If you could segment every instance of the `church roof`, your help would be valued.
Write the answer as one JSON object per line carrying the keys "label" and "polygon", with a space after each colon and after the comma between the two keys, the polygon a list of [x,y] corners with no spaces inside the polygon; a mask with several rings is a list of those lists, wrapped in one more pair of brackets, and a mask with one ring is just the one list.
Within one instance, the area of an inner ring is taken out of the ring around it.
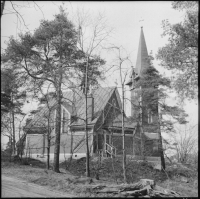
{"label": "church roof", "polygon": [[[92,121],[87,123],[95,124],[94,123],[96,122],[97,118],[101,113],[101,112],[104,108],[108,102],[108,101],[113,93],[113,92],[117,92],[118,94],[118,91],[116,91],[116,87],[100,87],[92,93],[94,100],[94,116]],[[77,116],[85,119],[86,118],[85,111],[85,96],[81,102],[81,106],[78,108],[77,112]],[[78,119],[77,121],[72,124],[72,126],[77,125],[84,125],[84,120]],[[120,104],[121,106],[121,103]]]}
{"label": "church roof", "polygon": [[137,58],[136,63],[136,67],[132,69],[129,79],[126,84],[126,85],[130,85],[132,82],[132,76],[135,72],[135,74],[140,76],[143,69],[148,67],[149,66],[148,59],[148,53],[145,39],[143,31],[143,27],[141,27],[141,30],[139,44]]}
{"label": "church roof", "polygon": [[[74,89],[74,91],[70,91],[63,93],[63,100],[62,105],[67,108],[67,109],[70,113],[73,116],[77,116],[77,120],[73,122],[71,126],[74,127],[82,126],[86,123],[84,123],[85,115],[85,96],[82,91],[78,90],[79,89]],[[92,121],[88,121],[88,125],[92,125],[95,124],[102,111],[108,102],[108,101],[114,92],[116,94],[120,108],[121,108],[121,102],[119,94],[116,88],[117,87],[99,87],[99,88],[95,90],[94,89],[92,93],[94,100],[94,116]],[[45,115],[48,116],[49,110],[48,106],[44,106],[40,111],[35,114],[33,119],[25,126],[25,129],[37,128],[46,127],[47,123],[46,118],[45,120]],[[49,103],[50,110],[55,109],[56,107],[56,100],[52,99]],[[74,104],[74,106],[71,105]]]}
{"label": "church roof", "polygon": [[135,72],[139,75],[141,75],[142,70],[147,67],[149,66],[148,61],[148,53],[146,44],[143,31],[143,28],[141,27],[140,39],[139,44],[137,58]]}

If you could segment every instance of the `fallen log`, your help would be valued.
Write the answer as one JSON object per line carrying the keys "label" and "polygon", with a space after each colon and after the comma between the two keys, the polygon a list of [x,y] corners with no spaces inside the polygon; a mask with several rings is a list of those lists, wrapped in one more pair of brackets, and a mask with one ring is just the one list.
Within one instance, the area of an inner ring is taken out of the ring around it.
{"label": "fallen log", "polygon": [[180,197],[180,194],[174,191],[167,189],[165,189],[157,185],[156,184],[154,180],[145,179],[141,179],[138,183],[132,184],[111,185],[106,186],[104,185],[99,185],[101,184],[92,187],[92,189],[96,194],[100,193],[115,194],[113,195],[119,194],[120,196],[129,197],[172,197]]}
{"label": "fallen log", "polygon": [[97,190],[96,193],[111,193],[115,194],[119,193],[119,189],[117,188],[113,188],[115,187],[111,188],[107,187],[101,190]]}
{"label": "fallen log", "polygon": [[142,189],[133,191],[128,191],[124,192],[124,194],[122,195],[129,196],[140,196],[147,195],[147,189],[146,188]]}

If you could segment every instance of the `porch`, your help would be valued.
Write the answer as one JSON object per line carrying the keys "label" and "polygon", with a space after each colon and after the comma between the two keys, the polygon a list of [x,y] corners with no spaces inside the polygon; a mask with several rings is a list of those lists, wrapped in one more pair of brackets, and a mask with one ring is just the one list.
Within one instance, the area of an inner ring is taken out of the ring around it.
{"label": "porch", "polygon": [[[109,157],[113,157],[120,156],[123,154],[123,139],[121,131],[118,129],[112,129],[108,128],[110,129],[102,129],[102,130],[95,133],[94,132],[93,152],[93,156]],[[135,131],[125,131],[125,146],[126,154],[129,155],[133,156],[136,155],[140,155],[140,148],[139,150],[140,144],[140,138],[135,136]]]}

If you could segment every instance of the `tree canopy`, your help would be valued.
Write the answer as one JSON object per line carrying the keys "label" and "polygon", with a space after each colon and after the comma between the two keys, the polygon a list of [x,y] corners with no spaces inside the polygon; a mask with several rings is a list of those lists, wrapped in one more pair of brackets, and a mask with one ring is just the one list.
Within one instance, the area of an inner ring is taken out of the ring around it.
{"label": "tree canopy", "polygon": [[168,69],[173,71],[173,87],[179,95],[181,99],[187,98],[190,99],[196,99],[198,91],[198,1],[174,1],[172,4],[173,8],[179,10],[186,10],[185,15],[184,21],[176,24],[170,24],[167,19],[162,22],[164,33],[163,31],[163,36],[169,36],[168,42],[166,45],[158,50],[157,59],[161,60],[161,65]]}
{"label": "tree canopy", "polygon": [[[58,74],[59,66],[62,65],[62,71],[63,79],[64,83],[72,81],[72,76],[76,82],[80,83],[75,85],[79,87],[84,80],[84,77],[86,61],[86,56],[84,52],[77,48],[78,36],[78,31],[72,22],[68,20],[67,13],[60,7],[60,13],[56,15],[52,21],[42,20],[39,27],[35,30],[33,34],[28,32],[24,34],[20,34],[18,40],[11,37],[10,38],[9,42],[4,54],[2,56],[2,62],[8,62],[8,60],[14,64],[21,67],[21,71],[24,71],[29,76],[29,80],[33,83],[34,89],[36,89],[36,83],[41,85],[47,82],[51,83],[56,86],[59,76]],[[104,65],[105,61],[98,56],[94,56],[89,61],[88,73],[91,81],[90,82],[91,84],[95,84],[98,82],[97,77],[103,78],[102,73],[99,66]]]}

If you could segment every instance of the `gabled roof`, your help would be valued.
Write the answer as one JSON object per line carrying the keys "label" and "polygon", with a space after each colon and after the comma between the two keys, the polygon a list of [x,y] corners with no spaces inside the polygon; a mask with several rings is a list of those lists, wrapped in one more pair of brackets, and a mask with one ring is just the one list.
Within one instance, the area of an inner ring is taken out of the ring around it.
{"label": "gabled roof", "polygon": [[[118,92],[116,88],[117,87],[100,87],[96,90],[94,90],[92,94],[94,99],[94,116],[92,121],[87,123],[90,124],[94,124],[99,116],[100,116],[101,112],[104,108],[108,102],[108,101],[114,92]],[[85,97],[84,97],[79,108],[77,112],[77,116],[82,118],[80,119],[79,119],[71,125],[72,127],[76,125],[84,125],[84,119],[86,118],[85,113]],[[121,106],[121,100],[120,102],[118,98],[118,100]]]}
{"label": "gabled roof", "polygon": [[[77,89],[72,90],[74,91],[70,91],[63,93],[63,100],[62,105],[67,108],[67,109],[70,113],[73,116],[77,116],[78,119],[74,122],[73,122],[71,126],[75,126],[84,125],[85,115],[85,96],[82,91],[81,91]],[[114,92],[115,92],[118,99],[118,102],[121,108],[121,103],[118,91],[117,91],[116,87],[99,87],[99,88],[95,90],[94,89],[92,94],[94,99],[94,116],[92,121],[87,123],[89,124],[87,125],[93,124],[96,122],[98,117],[100,116],[101,112],[104,108],[108,102],[108,101]],[[45,107],[41,109],[38,113],[36,113],[33,119],[26,125],[25,129],[38,128],[44,127],[47,126],[47,121],[44,116],[48,116],[49,110],[49,109],[46,105]],[[56,101],[57,100],[53,99],[49,102],[49,106],[51,110],[55,109],[56,107]],[[74,106],[71,105],[74,104]]]}

